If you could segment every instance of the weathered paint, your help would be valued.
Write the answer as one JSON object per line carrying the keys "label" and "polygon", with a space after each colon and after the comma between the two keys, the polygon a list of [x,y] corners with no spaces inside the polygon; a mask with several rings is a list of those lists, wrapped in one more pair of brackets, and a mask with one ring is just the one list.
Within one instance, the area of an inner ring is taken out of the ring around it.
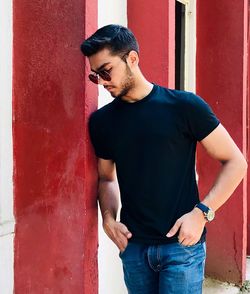
{"label": "weathered paint", "polygon": [[83,60],[80,50],[80,42],[97,27],[97,4],[95,0],[51,1],[14,1],[14,68],[13,91],[14,98],[13,107],[14,155],[14,184],[16,228],[15,245],[15,294],[32,293],[98,293],[97,262],[97,237],[96,168],[94,155],[90,145],[87,130],[88,115],[97,107],[97,89],[86,80],[88,66]]}
{"label": "weathered paint", "polygon": [[128,13],[128,26],[135,34],[138,40],[140,47],[140,66],[147,79],[152,82],[172,88],[174,87],[175,61],[175,1],[173,0],[168,1],[162,0],[157,0],[153,1],[147,0],[136,0],[138,1],[128,0],[128,5],[127,9]]}
{"label": "weathered paint", "polygon": [[[248,58],[248,72],[247,85],[248,89],[247,100],[247,156],[248,160],[250,157],[250,128],[249,130],[250,124],[250,105],[249,101],[250,97],[250,3],[249,1],[248,8],[248,52],[247,56]],[[248,210],[247,219],[247,255],[250,255],[250,200],[248,200],[247,203],[247,212]],[[250,172],[248,172],[247,177],[247,195],[250,195]]]}
{"label": "weathered paint", "polygon": [[[236,0],[206,1],[199,0],[197,3],[197,93],[203,97],[212,107],[224,126],[226,127],[241,150],[246,154],[246,58],[247,40],[246,36],[247,28],[247,0],[240,1]],[[239,186],[232,197],[218,212],[215,221],[207,226],[208,228],[208,254],[206,270],[208,275],[224,280],[239,283],[245,280],[246,250],[246,182]],[[219,164],[209,158],[204,152],[200,152],[198,158],[198,170],[200,182],[200,189],[203,196],[207,193],[213,182],[216,174],[219,169]]]}
{"label": "weathered paint", "polygon": [[0,55],[0,120],[0,276],[1,294],[6,294],[13,293],[14,275],[13,265],[14,261],[14,253],[13,245],[14,229],[13,200],[13,183],[12,179],[13,175],[13,153],[12,130],[12,44],[13,37],[12,32],[12,1],[2,1],[0,12],[0,44],[5,44],[1,46]]}

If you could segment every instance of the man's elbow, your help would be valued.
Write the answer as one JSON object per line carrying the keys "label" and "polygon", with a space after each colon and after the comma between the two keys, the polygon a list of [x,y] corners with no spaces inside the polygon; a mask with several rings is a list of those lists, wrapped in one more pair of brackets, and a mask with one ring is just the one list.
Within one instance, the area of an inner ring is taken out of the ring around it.
{"label": "man's elbow", "polygon": [[248,168],[248,164],[245,158],[243,157],[242,167],[244,172],[244,176],[246,173]]}
{"label": "man's elbow", "polygon": [[245,158],[242,153],[239,152],[237,153],[229,159],[227,160],[221,160],[221,164],[224,165],[228,165],[228,164],[236,171],[237,169],[238,175],[239,173],[242,177],[243,179],[246,174],[248,166],[248,164]]}
{"label": "man's elbow", "polygon": [[242,178],[246,175],[248,167],[248,164],[244,156],[241,153],[241,155],[237,160],[237,165],[242,174]]}

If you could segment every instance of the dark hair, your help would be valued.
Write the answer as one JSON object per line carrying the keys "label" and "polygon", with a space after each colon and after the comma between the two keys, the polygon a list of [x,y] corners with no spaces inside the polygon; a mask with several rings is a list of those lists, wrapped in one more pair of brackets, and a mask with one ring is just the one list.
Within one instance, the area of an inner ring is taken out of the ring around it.
{"label": "dark hair", "polygon": [[127,53],[133,50],[139,53],[139,48],[138,43],[133,33],[127,28],[120,25],[111,24],[103,27],[99,29],[92,35],[81,44],[81,49],[82,53],[86,56],[90,56],[95,54],[105,48],[109,49],[112,55],[122,55]]}

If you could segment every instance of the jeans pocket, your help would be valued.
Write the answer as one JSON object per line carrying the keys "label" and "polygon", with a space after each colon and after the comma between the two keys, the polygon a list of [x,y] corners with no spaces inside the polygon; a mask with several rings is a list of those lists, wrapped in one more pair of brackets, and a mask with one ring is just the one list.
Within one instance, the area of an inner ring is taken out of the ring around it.
{"label": "jeans pocket", "polygon": [[129,245],[129,242],[124,250],[119,252],[119,257],[122,258],[122,257],[126,251]]}
{"label": "jeans pocket", "polygon": [[202,244],[202,241],[199,240],[198,242],[190,246],[184,245],[178,242],[179,245],[184,248],[192,248]]}

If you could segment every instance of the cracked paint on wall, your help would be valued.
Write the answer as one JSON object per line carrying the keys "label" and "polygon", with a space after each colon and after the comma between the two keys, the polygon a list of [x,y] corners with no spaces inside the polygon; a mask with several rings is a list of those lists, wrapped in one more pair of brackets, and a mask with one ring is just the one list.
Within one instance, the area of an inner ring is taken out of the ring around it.
{"label": "cracked paint on wall", "polygon": [[90,29],[85,23],[91,23],[91,28],[97,26],[97,2],[91,1],[92,8],[91,13],[86,7],[90,1],[76,0],[68,2],[54,1],[24,1],[14,1],[14,67],[13,90],[14,100],[13,104],[14,174],[16,232],[15,239],[15,294],[64,293],[98,293],[97,254],[97,219],[96,186],[97,178],[95,157],[88,138],[87,125],[89,115],[97,106],[97,89],[86,81],[85,62],[80,51],[80,44]]}

